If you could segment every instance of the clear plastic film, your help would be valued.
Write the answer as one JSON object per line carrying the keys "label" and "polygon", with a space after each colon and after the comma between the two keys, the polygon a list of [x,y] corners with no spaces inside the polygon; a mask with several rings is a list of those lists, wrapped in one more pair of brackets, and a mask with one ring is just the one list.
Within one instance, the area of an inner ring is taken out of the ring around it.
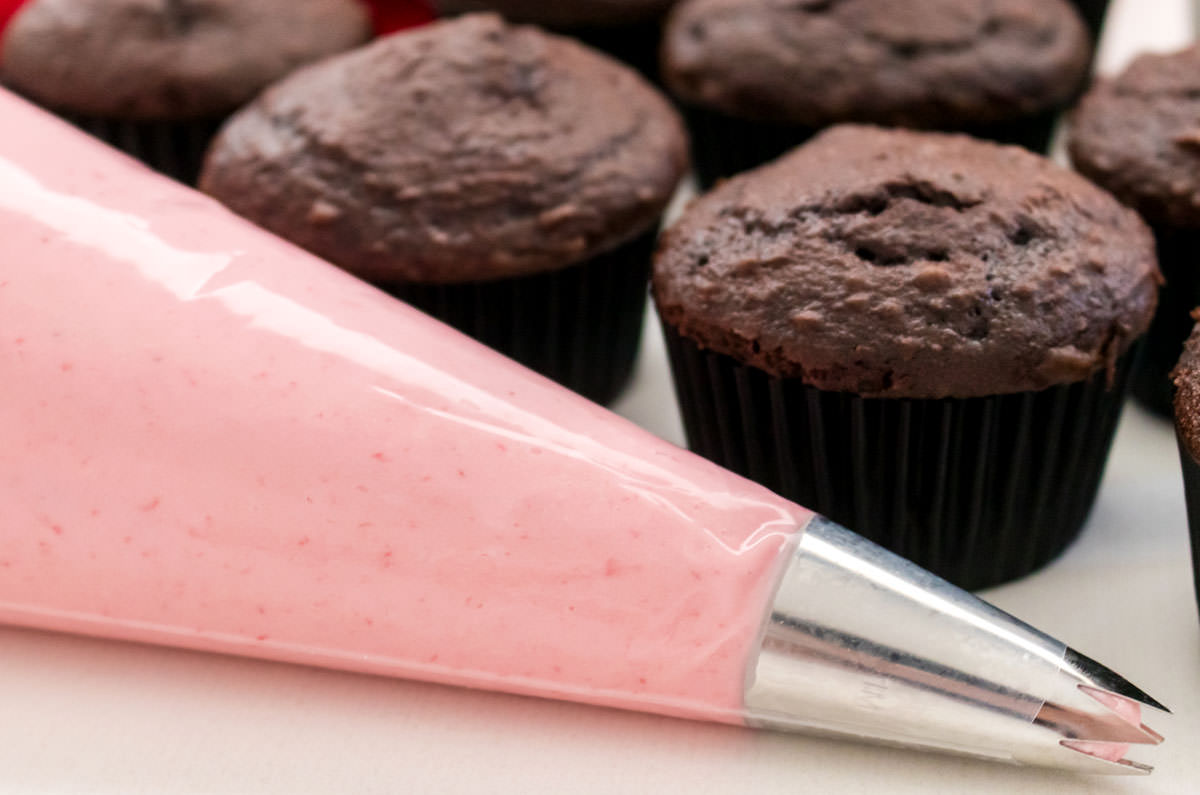
{"label": "clear plastic film", "polygon": [[11,95],[0,93],[0,375],[6,390],[0,413],[0,622],[62,630],[734,722],[742,721],[744,672],[788,541],[810,514],[629,424],[226,212],[215,203],[144,169]]}

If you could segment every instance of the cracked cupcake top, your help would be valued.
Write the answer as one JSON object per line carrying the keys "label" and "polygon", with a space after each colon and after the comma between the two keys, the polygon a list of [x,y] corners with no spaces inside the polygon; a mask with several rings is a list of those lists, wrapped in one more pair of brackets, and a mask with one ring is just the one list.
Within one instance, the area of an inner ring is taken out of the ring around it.
{"label": "cracked cupcake top", "polygon": [[581,45],[531,28],[509,26],[493,15],[473,15],[388,37],[361,49],[302,70],[271,88],[232,118],[213,145],[200,181],[201,188],[249,219],[360,276],[379,282],[449,283],[504,277],[560,268],[582,261],[652,228],[687,167],[686,140],[680,119],[664,98],[632,70]]}
{"label": "cracked cupcake top", "polygon": [[685,101],[743,118],[819,127],[846,120],[915,127],[957,127],[1006,121],[1065,104],[1079,91],[1086,77],[1091,48],[1086,26],[1066,0],[929,0],[898,5],[895,0],[685,0],[670,16],[664,43],[664,72],[669,88]]}
{"label": "cracked cupcake top", "polygon": [[1142,213],[1151,223],[1166,223],[1187,228],[1200,228],[1200,44],[1173,54],[1140,56],[1121,76],[1101,82],[1089,92],[1071,118],[1070,156],[1078,169]]}
{"label": "cracked cupcake top", "polygon": [[1036,390],[1081,380],[1111,365],[1148,326],[1155,308],[1159,277],[1151,234],[1136,214],[1082,178],[1028,152],[955,135],[848,126],[833,128],[776,162],[731,180],[696,201],[664,235],[654,267],[654,294],[664,321],[698,344],[783,377],[797,377],[818,388],[880,397],[959,398]]}
{"label": "cracked cupcake top", "polygon": [[356,46],[371,37],[368,11],[355,0],[31,0],[13,20],[5,33],[0,77],[8,84],[55,109],[106,117],[141,120],[182,119],[224,115],[252,98],[261,89],[301,65]]}

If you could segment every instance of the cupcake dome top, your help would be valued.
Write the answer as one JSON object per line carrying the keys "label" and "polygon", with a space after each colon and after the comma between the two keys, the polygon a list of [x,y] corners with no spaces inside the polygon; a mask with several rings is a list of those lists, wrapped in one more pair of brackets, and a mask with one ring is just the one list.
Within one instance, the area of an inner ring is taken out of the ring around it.
{"label": "cupcake dome top", "polygon": [[210,152],[200,186],[239,213],[359,275],[377,282],[451,283],[512,276],[566,267],[631,239],[655,224],[687,166],[687,144],[680,119],[664,98],[632,70],[577,43],[532,28],[510,26],[494,15],[471,15],[388,37],[356,51],[304,69],[265,92],[228,122]]}
{"label": "cupcake dome top", "polygon": [[1200,228],[1200,44],[1176,53],[1143,55],[1118,77],[1100,82],[1087,94],[1071,119],[1070,154],[1077,168],[1139,211],[1153,223],[1165,223],[1188,228]]}
{"label": "cupcake dome top", "polygon": [[1079,90],[1086,76],[1091,52],[1090,37],[1076,10],[1065,0],[927,0],[903,4],[890,0],[684,0],[669,17],[663,51],[664,73],[671,90],[686,101],[742,118],[818,127],[848,121],[917,127],[962,126],[1006,121],[1063,104]]}
{"label": "cupcake dome top", "polygon": [[367,40],[371,33],[367,9],[354,0],[31,0],[12,21],[3,38],[0,79],[41,103],[60,110],[96,116],[138,120],[177,120],[224,115],[253,97],[259,90],[301,65],[350,48]]}
{"label": "cupcake dome top", "polygon": [[609,27],[652,20],[662,15],[673,4],[674,0],[435,0],[435,4],[442,13],[457,14],[467,12],[494,11],[513,21],[526,22],[554,28],[566,29],[582,27]]}
{"label": "cupcake dome top", "polygon": [[665,235],[654,265],[654,290],[661,314],[670,325],[700,345],[783,377],[797,377],[820,389],[886,397],[961,398],[1035,390],[1081,380],[1113,363],[1150,324],[1159,279],[1152,237],[1138,216],[1084,179],[1026,151],[960,136],[846,125],[829,130],[778,161],[724,183],[695,202]]}
{"label": "cupcake dome top", "polygon": [[1176,388],[1174,400],[1175,419],[1179,437],[1193,459],[1200,462],[1200,325],[1192,331],[1185,344],[1182,356],[1172,374],[1172,379]]}

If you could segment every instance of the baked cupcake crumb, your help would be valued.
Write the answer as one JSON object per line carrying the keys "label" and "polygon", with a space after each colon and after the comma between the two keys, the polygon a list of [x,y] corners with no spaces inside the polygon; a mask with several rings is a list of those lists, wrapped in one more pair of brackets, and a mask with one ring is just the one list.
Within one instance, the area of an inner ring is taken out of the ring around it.
{"label": "baked cupcake crumb", "polygon": [[1111,365],[1150,324],[1160,277],[1150,232],[1136,214],[1084,179],[1018,147],[1006,147],[961,136],[847,125],[833,128],[778,161],[724,183],[695,202],[665,234],[655,264],[654,293],[663,320],[695,343],[781,377],[796,377],[819,389],[886,397],[967,397],[1029,391],[1082,380]]}

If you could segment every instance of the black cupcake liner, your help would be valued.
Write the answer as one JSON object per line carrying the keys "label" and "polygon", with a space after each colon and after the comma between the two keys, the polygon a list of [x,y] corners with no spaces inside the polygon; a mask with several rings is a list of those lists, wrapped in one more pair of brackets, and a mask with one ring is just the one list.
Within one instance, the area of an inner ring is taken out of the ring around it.
{"label": "black cupcake liner", "polygon": [[605,253],[562,270],[485,282],[445,285],[380,285],[393,295],[534,370],[601,404],[614,400],[630,380],[638,349],[647,297],[651,258],[656,238],[655,230]]}
{"label": "black cupcake liner", "polygon": [[161,121],[126,121],[84,116],[60,112],[61,116],[83,130],[136,158],[157,171],[188,185],[196,184],[209,144],[219,129],[223,120]]}
{"label": "black cupcake liner", "polygon": [[1159,264],[1167,282],[1159,292],[1159,304],[1147,335],[1143,359],[1133,379],[1132,394],[1145,408],[1163,417],[1172,417],[1173,387],[1168,376],[1182,354],[1184,343],[1195,325],[1189,313],[1200,306],[1200,273],[1195,260],[1200,256],[1200,230],[1185,230],[1162,227],[1155,230]]}
{"label": "black cupcake liner", "polygon": [[[685,106],[683,110],[692,140],[693,161],[701,188],[708,189],[719,180],[756,167],[777,158],[811,138],[818,130],[810,127],[753,121],[735,118],[718,112],[694,106]],[[971,127],[948,131],[965,133],[975,137],[1019,145],[1038,153],[1048,152],[1058,116],[1057,110],[1009,122]]]}
{"label": "black cupcake liner", "polygon": [[691,136],[692,158],[698,182],[702,189],[710,188],[719,180],[751,169],[775,159],[805,142],[815,134],[816,130],[805,127],[742,120],[713,111],[693,106],[684,106],[682,110]]}
{"label": "black cupcake liner", "polygon": [[1104,22],[1109,6],[1109,0],[1071,0],[1087,24],[1092,34],[1094,41],[1098,41],[1102,31]]}
{"label": "black cupcake liner", "polygon": [[840,523],[962,587],[977,590],[1021,577],[1051,561],[1077,537],[1094,502],[1121,411],[1133,353],[1125,354],[1117,364],[1111,388],[1104,372],[1086,381],[1035,392],[966,399],[873,399],[816,389],[795,378],[779,378],[702,348],[664,323],[676,390],[690,449]]}
{"label": "black cupcake liner", "polygon": [[1200,605],[1200,465],[1192,456],[1182,438],[1178,438],[1178,445],[1181,463],[1188,522],[1197,603]]}
{"label": "black cupcake liner", "polygon": [[577,39],[630,65],[651,81],[658,84],[660,74],[659,51],[662,34],[662,25],[660,21],[654,21],[614,27],[591,27],[579,29],[563,30],[561,34]]}

